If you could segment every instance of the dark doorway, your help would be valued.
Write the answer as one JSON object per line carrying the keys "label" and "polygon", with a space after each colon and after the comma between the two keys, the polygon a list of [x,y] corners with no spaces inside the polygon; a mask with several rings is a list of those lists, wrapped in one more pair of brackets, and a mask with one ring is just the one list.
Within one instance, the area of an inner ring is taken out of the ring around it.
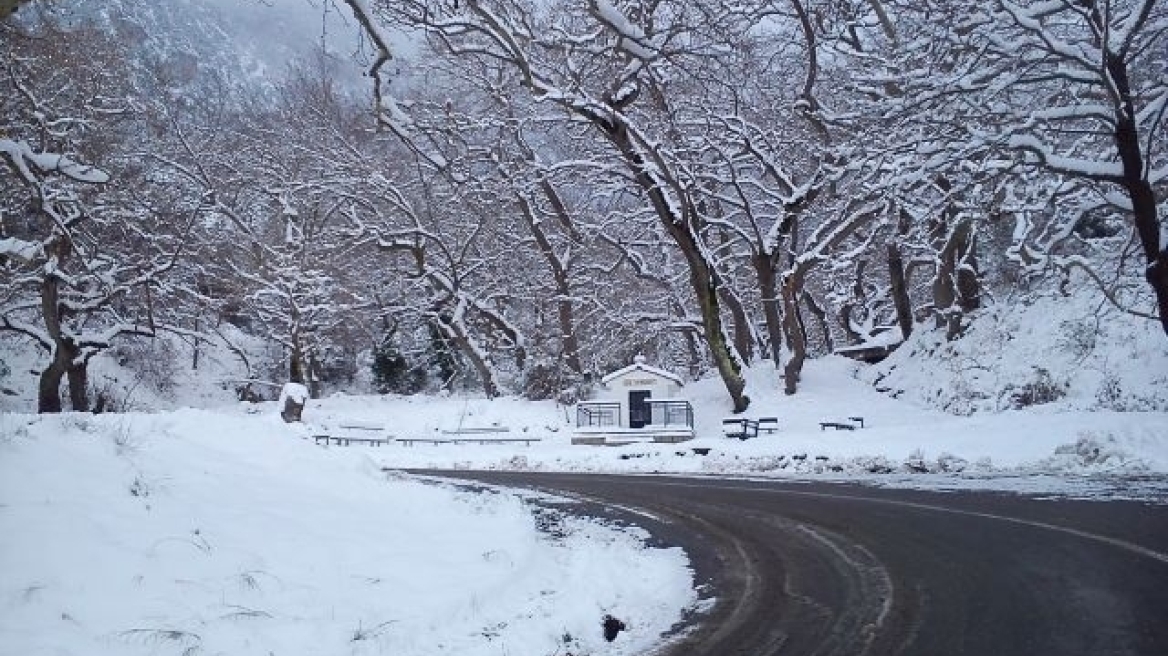
{"label": "dark doorway", "polygon": [[629,428],[642,428],[651,422],[651,414],[650,405],[645,401],[651,397],[651,391],[647,390],[629,391]]}

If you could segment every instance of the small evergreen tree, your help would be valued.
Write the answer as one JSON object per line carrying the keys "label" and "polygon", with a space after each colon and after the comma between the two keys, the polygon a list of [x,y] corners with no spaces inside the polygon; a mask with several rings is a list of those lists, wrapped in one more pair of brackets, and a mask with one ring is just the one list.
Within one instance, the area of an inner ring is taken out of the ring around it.
{"label": "small evergreen tree", "polygon": [[425,389],[428,377],[425,368],[412,366],[388,336],[374,351],[371,367],[375,389],[380,393],[415,394]]}

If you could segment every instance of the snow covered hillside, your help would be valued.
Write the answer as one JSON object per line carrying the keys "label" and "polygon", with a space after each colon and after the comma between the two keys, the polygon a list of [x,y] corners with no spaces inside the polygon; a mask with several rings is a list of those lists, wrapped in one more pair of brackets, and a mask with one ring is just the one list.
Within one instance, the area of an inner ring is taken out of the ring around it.
{"label": "snow covered hillside", "polygon": [[[158,415],[0,416],[0,643],[3,656],[324,653],[419,655],[644,653],[695,599],[686,558],[678,549],[646,548],[639,533],[536,508],[510,494],[461,492],[383,473],[360,449],[326,450],[299,439],[274,416],[190,410]],[[629,626],[612,645],[604,642],[599,623],[610,612]]]}
{"label": "snow covered hillside", "polygon": [[917,330],[903,347],[877,366],[863,370],[860,377],[893,395],[962,415],[1045,405],[1063,409],[1129,411],[1168,410],[1168,342],[1156,322],[1133,318],[1110,307],[1090,291],[1082,290],[1072,295],[1046,295],[1032,304],[998,303],[976,313],[963,338],[948,342],[939,331]]}

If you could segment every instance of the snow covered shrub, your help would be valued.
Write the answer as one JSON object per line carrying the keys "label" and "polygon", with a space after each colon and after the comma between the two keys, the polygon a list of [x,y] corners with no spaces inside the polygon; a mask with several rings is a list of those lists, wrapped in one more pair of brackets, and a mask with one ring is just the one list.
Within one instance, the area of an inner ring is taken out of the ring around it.
{"label": "snow covered shrub", "polygon": [[139,442],[137,434],[133,431],[131,425],[125,421],[120,421],[110,427],[107,434],[118,456],[123,456],[137,452],[139,448]]}
{"label": "snow covered shrub", "polygon": [[888,474],[893,473],[894,468],[885,456],[875,456],[868,458],[864,458],[857,461],[857,464],[865,471],[872,474]]}
{"label": "snow covered shrub", "polygon": [[562,366],[559,362],[549,359],[541,359],[528,366],[523,375],[522,386],[522,395],[529,400],[545,400],[554,399],[564,404],[572,404],[585,397],[584,383],[580,376]]}
{"label": "snow covered shrub", "polygon": [[1076,320],[1066,320],[1060,326],[1058,344],[1061,350],[1079,359],[1085,358],[1095,350],[1097,342],[1099,330],[1098,322],[1092,318]]}
{"label": "snow covered shrub", "polygon": [[1098,408],[1122,412],[1140,412],[1168,410],[1168,378],[1163,378],[1148,386],[1147,393],[1139,393],[1124,385],[1119,375],[1113,371],[1105,369],[1095,397]]}
{"label": "snow covered shrub", "polygon": [[99,381],[91,385],[92,401],[92,413],[99,414],[107,412],[118,413],[128,412],[136,409],[132,401],[134,391],[140,383],[136,381],[127,387],[120,384],[117,378],[103,376]]}
{"label": "snow covered shrub", "polygon": [[[109,354],[118,365],[132,372],[137,383],[166,398],[172,398],[175,390],[178,368],[176,352],[170,341],[164,338],[138,338],[121,342],[110,349]],[[112,408],[108,404],[114,400],[107,398],[107,410]],[[119,396],[111,390],[112,396]]]}
{"label": "snow covered shrub", "polygon": [[1101,408],[1119,411],[1126,409],[1124,400],[1124,396],[1121,383],[1118,376],[1113,372],[1107,371],[1103,376],[1096,394],[1096,401]]}
{"label": "snow covered shrub", "polygon": [[913,473],[929,473],[930,469],[925,460],[924,451],[918,448],[913,451],[906,459],[903,464],[904,469]]}
{"label": "snow covered shrub", "polygon": [[328,385],[332,388],[349,386],[355,379],[357,372],[357,354],[355,350],[346,346],[326,346],[320,350],[314,359],[313,363],[315,382]]}
{"label": "snow covered shrub", "polygon": [[563,375],[556,362],[546,358],[542,358],[530,364],[524,373],[522,384],[522,396],[529,400],[545,400],[557,397],[563,383]]}
{"label": "snow covered shrub", "polygon": [[1146,464],[1122,449],[1112,435],[1083,431],[1074,444],[1065,444],[1056,448],[1052,457],[1046,460],[1045,466],[1075,471],[1084,469],[1105,470],[1109,471],[1122,470],[1130,472],[1140,472],[1146,470]]}
{"label": "snow covered shrub", "polygon": [[1003,390],[1008,396],[1011,406],[1015,409],[1051,403],[1065,396],[1067,391],[1067,383],[1055,381],[1051,375],[1050,371],[1042,367],[1034,367],[1035,378],[1019,386],[1009,385]]}
{"label": "snow covered shrub", "polygon": [[938,456],[937,463],[940,470],[949,473],[958,473],[964,471],[969,465],[967,460],[958,456],[946,452]]}
{"label": "snow covered shrub", "polygon": [[391,393],[410,395],[418,393],[425,389],[428,378],[425,368],[412,366],[394,345],[388,342],[383,342],[373,353],[373,360],[370,366],[373,376],[373,384],[377,392],[382,394]]}

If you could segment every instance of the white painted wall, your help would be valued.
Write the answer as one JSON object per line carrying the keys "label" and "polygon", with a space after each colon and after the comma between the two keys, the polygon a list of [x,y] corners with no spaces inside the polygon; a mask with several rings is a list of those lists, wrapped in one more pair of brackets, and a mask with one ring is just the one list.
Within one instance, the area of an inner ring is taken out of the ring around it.
{"label": "white painted wall", "polygon": [[619,402],[621,407],[619,426],[628,428],[629,412],[629,393],[633,391],[649,390],[651,399],[676,399],[681,397],[681,386],[674,381],[650,372],[639,370],[634,370],[618,376],[606,383],[598,393],[596,400],[600,401]]}

